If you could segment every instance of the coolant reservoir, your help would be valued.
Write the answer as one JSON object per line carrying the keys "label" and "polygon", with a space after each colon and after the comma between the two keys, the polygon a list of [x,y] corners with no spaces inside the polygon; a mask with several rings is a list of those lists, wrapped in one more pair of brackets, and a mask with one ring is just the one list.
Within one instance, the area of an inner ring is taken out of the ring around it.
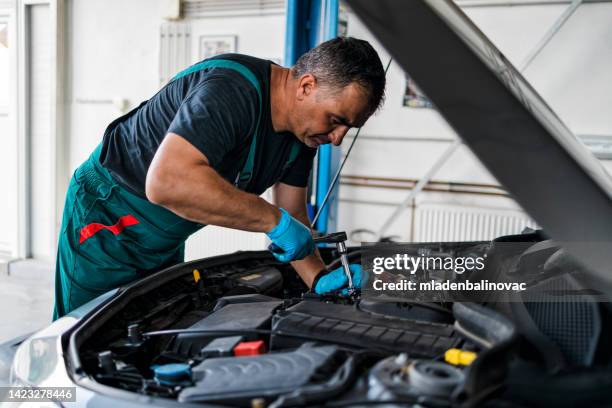
{"label": "coolant reservoir", "polygon": [[373,400],[394,400],[404,398],[427,396],[446,399],[450,399],[454,391],[462,385],[465,379],[463,371],[448,364],[436,361],[420,360],[409,360],[406,354],[401,354],[381,361],[372,368],[369,375],[369,386],[368,397]]}

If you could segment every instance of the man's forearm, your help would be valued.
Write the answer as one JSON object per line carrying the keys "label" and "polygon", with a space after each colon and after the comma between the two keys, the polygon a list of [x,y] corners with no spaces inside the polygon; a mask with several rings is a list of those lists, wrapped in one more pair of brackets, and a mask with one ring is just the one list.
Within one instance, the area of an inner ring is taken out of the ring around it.
{"label": "man's forearm", "polygon": [[320,271],[325,268],[325,266],[317,249],[315,252],[302,260],[298,261],[291,262],[292,266],[307,286],[312,289],[312,284],[315,278]]}
{"label": "man's forearm", "polygon": [[[298,274],[307,286],[312,289],[312,284],[318,272],[319,272],[326,267],[320,255],[319,251],[315,248],[315,252],[302,260],[291,262],[291,266],[295,269]],[[294,215],[299,221],[309,227],[310,223],[307,215],[304,213]]]}
{"label": "man's forearm", "polygon": [[191,171],[179,174],[172,174],[172,169],[165,169],[154,175],[158,184],[157,189],[163,189],[164,193],[155,195],[147,193],[149,199],[182,217],[201,224],[208,224],[254,232],[268,232],[276,226],[281,217],[280,210],[257,195],[244,192],[236,188],[225,180],[211,167],[207,165],[194,166]]}

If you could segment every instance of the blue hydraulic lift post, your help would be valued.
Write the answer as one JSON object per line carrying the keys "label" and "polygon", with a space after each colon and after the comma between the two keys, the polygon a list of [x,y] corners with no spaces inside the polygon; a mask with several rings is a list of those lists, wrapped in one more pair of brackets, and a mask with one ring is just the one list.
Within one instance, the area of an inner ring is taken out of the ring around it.
{"label": "blue hydraulic lift post", "polygon": [[[331,184],[333,177],[339,166],[341,153],[339,148],[329,144],[320,147],[318,154],[318,162],[316,198],[316,209],[319,209]],[[338,183],[331,193],[325,208],[323,208],[315,226],[316,230],[322,233],[326,233],[329,231],[336,231],[338,202],[337,198],[338,194]],[[339,0],[324,0],[324,37],[323,41],[337,37],[338,29]]]}
{"label": "blue hydraulic lift post", "polygon": [[302,54],[309,49],[308,31],[305,27],[309,18],[308,14],[309,6],[309,1],[288,0],[286,14],[286,27],[285,50],[284,63],[286,67],[292,66]]}
{"label": "blue hydraulic lift post", "polygon": [[[302,54],[324,41],[337,36],[339,4],[339,0],[287,0],[286,25],[285,66],[292,66]],[[317,161],[315,203],[314,212],[320,206],[331,183],[333,176],[339,165],[340,157],[340,149],[327,145],[319,148]],[[337,199],[337,185],[330,197],[326,206],[322,211],[315,228],[322,233],[336,229]]]}

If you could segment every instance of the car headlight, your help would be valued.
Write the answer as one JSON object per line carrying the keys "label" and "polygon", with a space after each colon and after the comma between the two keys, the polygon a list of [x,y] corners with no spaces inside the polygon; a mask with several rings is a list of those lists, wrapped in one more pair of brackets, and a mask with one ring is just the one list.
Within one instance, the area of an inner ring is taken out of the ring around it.
{"label": "car headlight", "polygon": [[44,385],[57,385],[55,384],[47,384],[49,379],[52,375],[58,363],[57,337],[45,337],[41,338],[30,338],[23,342],[16,351],[11,370],[11,382],[16,381],[24,384],[36,386],[45,383]]}

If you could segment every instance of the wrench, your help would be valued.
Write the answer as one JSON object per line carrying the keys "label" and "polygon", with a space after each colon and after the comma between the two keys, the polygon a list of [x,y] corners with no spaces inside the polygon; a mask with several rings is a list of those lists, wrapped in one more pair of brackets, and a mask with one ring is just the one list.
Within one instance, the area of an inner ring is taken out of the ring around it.
{"label": "wrench", "polygon": [[342,231],[328,234],[314,238],[315,244],[322,243],[335,243],[337,251],[340,255],[340,259],[343,267],[343,269],[348,281],[348,289],[350,295],[355,289],[353,284],[352,275],[350,271],[347,252],[345,241],[347,240],[347,236],[346,232]]}

